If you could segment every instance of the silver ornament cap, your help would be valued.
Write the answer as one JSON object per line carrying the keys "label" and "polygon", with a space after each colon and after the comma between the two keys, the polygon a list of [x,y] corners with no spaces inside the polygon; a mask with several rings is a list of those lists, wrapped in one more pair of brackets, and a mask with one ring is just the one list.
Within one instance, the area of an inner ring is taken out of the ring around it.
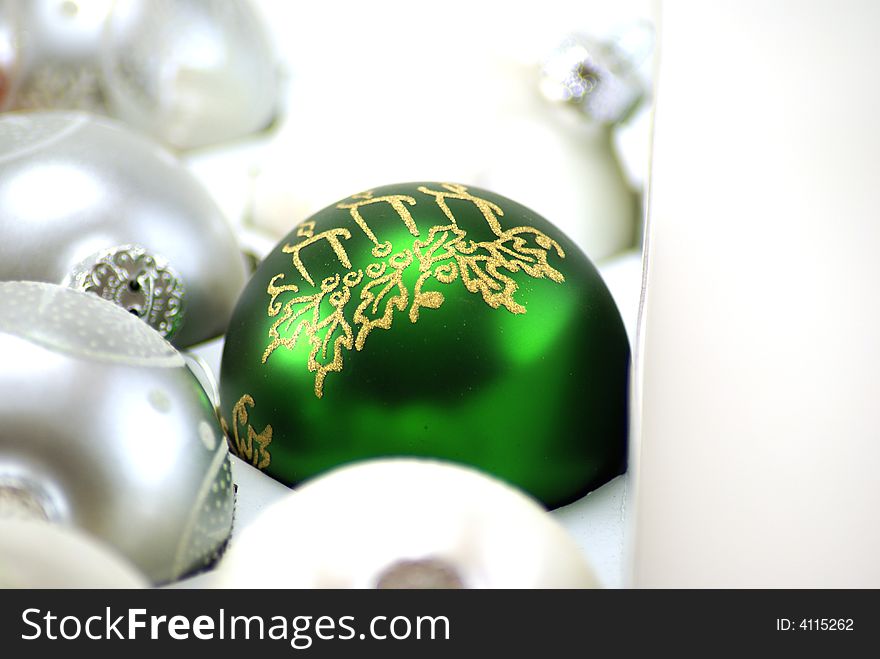
{"label": "silver ornament cap", "polygon": [[110,301],[145,321],[169,341],[179,330],[184,318],[185,289],[181,278],[164,258],[136,245],[122,245],[98,252],[77,265],[63,283],[74,289],[96,294],[103,299]]}
{"label": "silver ornament cap", "polygon": [[612,124],[624,121],[634,112],[646,95],[646,85],[637,72],[638,66],[645,55],[642,51],[651,47],[646,44],[653,39],[653,32],[647,27],[639,24],[630,27],[627,32],[619,37],[605,40],[582,34],[568,36],[543,63],[540,73],[539,89],[544,97],[551,101],[564,103],[574,107],[591,120],[600,124]]}

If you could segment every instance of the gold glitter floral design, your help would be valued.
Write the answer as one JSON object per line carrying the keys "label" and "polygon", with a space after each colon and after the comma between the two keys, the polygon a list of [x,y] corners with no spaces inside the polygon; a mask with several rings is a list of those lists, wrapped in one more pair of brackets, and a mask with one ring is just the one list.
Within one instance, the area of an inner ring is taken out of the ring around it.
{"label": "gold glitter floral design", "polygon": [[[270,299],[267,311],[270,318],[277,318],[269,330],[270,341],[262,357],[263,364],[280,347],[293,349],[304,333],[310,345],[307,369],[315,374],[315,396],[322,398],[324,380],[329,373],[342,371],[345,351],[362,350],[370,333],[376,328],[391,329],[396,311],[407,312],[411,323],[417,323],[422,308],[437,309],[446,301],[443,292],[425,288],[432,280],[446,286],[459,279],[470,293],[479,293],[487,305],[495,309],[502,307],[515,314],[523,314],[527,309],[514,298],[519,286],[509,274],[523,272],[536,279],[546,278],[558,283],[564,282],[564,276],[548,263],[548,254],[565,259],[564,251],[558,243],[536,228],[525,226],[503,229],[499,219],[504,213],[496,204],[470,194],[465,186],[443,183],[441,191],[419,186],[418,191],[432,198],[449,220],[448,224],[436,225],[422,238],[409,210],[418,201],[406,195],[373,196],[371,191],[351,197],[356,201],[338,204],[339,209],[348,209],[355,223],[374,244],[372,253],[378,260],[361,269],[353,269],[343,243],[352,236],[347,228],[337,228],[315,234],[313,222],[308,231],[298,230],[299,243],[281,248],[292,255],[294,267],[304,280],[315,285],[300,257],[301,250],[321,241],[328,243],[347,272],[324,278],[314,293],[301,295],[296,284],[283,284],[285,273],[275,274],[266,289]],[[415,240],[404,249],[395,253],[389,241],[380,242],[360,213],[360,208],[375,203],[387,203],[396,211]],[[470,241],[446,203],[450,199],[472,202],[480,211],[496,238],[486,241]],[[404,273],[415,264],[420,274],[411,293],[404,282]],[[351,302],[353,289],[358,288],[355,303]],[[282,303],[278,297],[295,295]],[[346,311],[350,304],[354,308],[347,317]],[[323,315],[329,305],[330,313]]]}
{"label": "gold glitter floral design", "polygon": [[[232,408],[232,435],[225,419],[221,419],[221,427],[227,438],[231,451],[242,459],[247,461],[259,469],[266,469],[272,461],[269,446],[272,441],[273,430],[271,425],[267,425],[262,432],[257,433],[248,422],[248,407],[253,408],[255,404],[254,399],[249,395],[245,393]],[[240,437],[239,427],[246,428],[246,437]]]}

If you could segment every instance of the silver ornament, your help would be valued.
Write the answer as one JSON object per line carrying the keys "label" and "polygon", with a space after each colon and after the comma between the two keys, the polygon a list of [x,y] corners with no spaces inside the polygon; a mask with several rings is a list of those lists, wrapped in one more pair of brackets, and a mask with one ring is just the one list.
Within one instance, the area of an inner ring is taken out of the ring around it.
{"label": "silver ornament", "polygon": [[81,113],[44,112],[27,114],[9,114],[0,118],[0,280],[31,280],[70,284],[96,293],[134,311],[179,346],[188,346],[223,333],[245,279],[244,261],[228,223],[198,181],[167,152],[116,123]]}
{"label": "silver ornament", "polygon": [[12,36],[16,61],[11,71],[9,92],[0,104],[0,109],[45,109],[58,108],[100,111],[104,107],[100,76],[100,53],[103,33],[113,0],[0,0],[0,31],[8,31]]}
{"label": "silver ornament", "polygon": [[109,18],[102,55],[102,71],[107,102],[111,114],[179,149],[188,149],[239,137],[266,127],[275,116],[278,94],[275,58],[266,33],[250,3],[239,0],[117,0]]}
{"label": "silver ornament", "polygon": [[228,452],[210,399],[181,355],[156,332],[127,312],[97,296],[51,284],[31,282],[0,282],[0,516],[34,518],[76,526],[112,546],[157,584],[171,581],[213,562],[229,536],[233,513],[233,492]]}
{"label": "silver ornament", "polygon": [[245,0],[22,0],[0,0],[0,110],[77,109],[114,116],[176,148],[189,149],[239,137],[266,127],[275,117],[279,95],[275,56],[267,34],[249,1]]}

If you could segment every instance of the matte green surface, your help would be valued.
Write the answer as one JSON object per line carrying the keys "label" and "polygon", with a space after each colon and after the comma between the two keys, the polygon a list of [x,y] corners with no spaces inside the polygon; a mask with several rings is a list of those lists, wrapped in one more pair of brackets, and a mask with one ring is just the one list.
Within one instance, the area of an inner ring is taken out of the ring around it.
{"label": "matte green surface", "polygon": [[[327,373],[320,399],[315,392],[316,373],[309,371],[310,338],[305,324],[294,348],[278,347],[262,362],[273,326],[286,312],[270,317],[268,286],[274,275],[285,274],[275,285],[296,285],[299,291],[282,293],[277,306],[318,291],[323,278],[348,272],[325,239],[302,250],[302,262],[316,285],[301,277],[283,246],[304,241],[295,228],[260,265],[240,299],[227,334],[220,383],[223,415],[245,446],[237,451],[254,464],[270,460],[264,471],[291,485],[338,465],[363,458],[398,455],[429,456],[468,463],[527,490],[551,508],[569,502],[625,469],[629,348],[619,313],[592,263],[558,229],[532,211],[508,199],[470,186],[468,192],[501,207],[500,228],[533,227],[558,243],[565,256],[538,244],[534,233],[521,233],[523,248],[546,252],[547,263],[564,277],[563,283],[532,275],[517,266],[516,253],[534,262],[535,252],[503,252],[508,266],[497,269],[519,286],[512,296],[526,313],[491,307],[480,292],[469,292],[460,275],[448,284],[430,277],[422,290],[442,292],[444,302],[437,308],[422,307],[414,324],[409,317],[420,262],[413,242],[427,239],[431,227],[451,224],[434,197],[418,190],[419,185],[444,192],[441,183],[412,183],[374,189],[374,197],[402,193],[416,201],[407,207],[420,233],[415,239],[390,203],[378,202],[360,208],[361,215],[378,240],[393,244],[391,255],[379,259],[370,252],[374,245],[346,209],[330,206],[312,217],[315,233],[345,227],[351,238],[339,238],[355,272],[409,250],[414,262],[402,274],[408,297],[404,309],[393,308],[391,328],[373,327],[359,351],[353,342],[361,327],[352,320],[369,276],[352,289],[343,314],[352,330],[352,349],[342,348],[342,371]],[[448,206],[468,242],[499,240],[506,247],[516,247],[509,234],[496,236],[475,202],[447,199]],[[273,434],[265,455],[247,429],[260,434],[270,424]],[[382,317],[387,303],[402,302],[398,288],[382,299],[372,318]],[[233,415],[233,406],[246,394],[255,402],[246,406],[247,418]],[[345,333],[338,325],[329,340],[325,364],[334,358],[333,343]],[[334,310],[327,295],[321,303],[319,319],[326,319]],[[290,338],[300,321],[312,318],[308,312],[279,334]],[[503,281],[486,268],[489,284],[503,290]],[[323,342],[328,326],[313,338]]]}

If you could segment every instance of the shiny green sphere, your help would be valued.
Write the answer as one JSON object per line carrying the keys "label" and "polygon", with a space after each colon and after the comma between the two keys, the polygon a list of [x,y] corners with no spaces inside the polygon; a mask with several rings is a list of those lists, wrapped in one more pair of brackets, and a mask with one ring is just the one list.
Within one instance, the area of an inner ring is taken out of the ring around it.
{"label": "shiny green sphere", "polygon": [[292,485],[344,463],[382,456],[426,456],[469,464],[523,488],[552,508],[567,503],[624,471],[626,456],[629,345],[619,313],[598,272],[580,249],[549,222],[518,203],[479,188],[445,183],[411,183],[376,188],[338,202],[295,227],[262,262],[238,301],[226,338],[220,378],[222,412],[232,451],[277,479]]}

